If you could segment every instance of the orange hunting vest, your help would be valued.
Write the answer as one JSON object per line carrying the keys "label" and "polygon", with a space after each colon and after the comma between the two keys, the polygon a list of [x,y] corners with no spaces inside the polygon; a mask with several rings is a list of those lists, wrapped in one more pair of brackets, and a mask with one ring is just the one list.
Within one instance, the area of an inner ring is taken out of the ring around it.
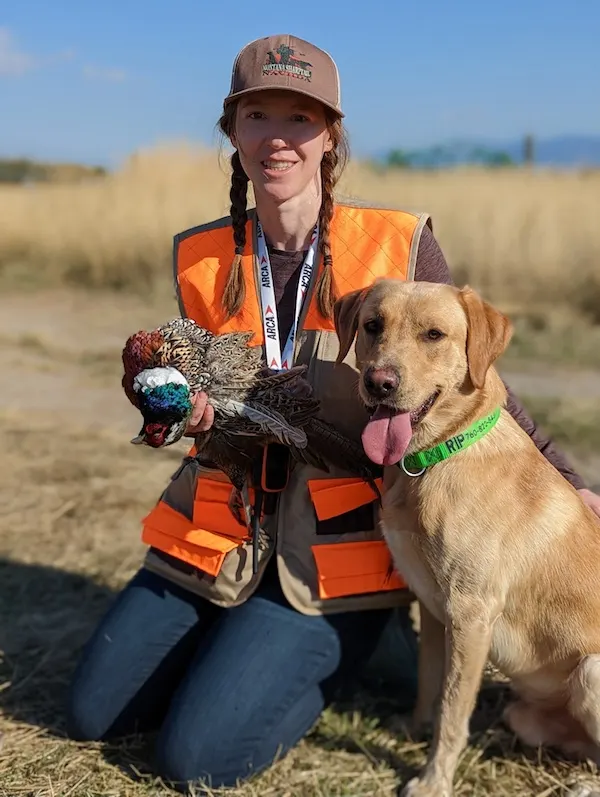
{"label": "orange hunting vest", "polygon": [[[386,544],[376,530],[357,537],[333,539],[319,535],[318,527],[330,518],[354,511],[376,499],[367,483],[346,473],[335,478],[309,468],[280,498],[283,507],[277,522],[284,530],[282,543],[275,543],[280,569],[286,570],[286,551],[293,546],[293,556],[287,558],[300,562],[297,569],[285,573],[292,601],[302,610],[304,601],[316,612],[329,602],[351,597],[369,596],[402,590],[405,585],[395,570],[390,578],[391,560]],[[236,605],[250,593],[252,577],[245,565],[241,572],[237,558],[247,553],[248,530],[237,522],[227,506],[232,487],[222,472],[200,467],[192,474],[179,476],[166,490],[154,509],[143,520],[142,539],[146,544],[197,570],[199,591],[220,605]],[[240,314],[226,322],[221,297],[234,252],[230,217],[188,230],[174,238],[174,276],[181,313],[216,334],[235,331],[254,332],[250,345],[264,345],[255,243],[254,211],[250,211],[246,229],[246,246],[241,260],[246,284],[246,299]],[[377,278],[413,279],[419,237],[429,217],[400,211],[338,203],[329,229],[335,283],[338,295],[368,286]],[[333,321],[320,316],[313,288],[323,263],[313,275],[295,342],[296,363],[299,350],[310,352],[308,359],[321,357],[333,363],[337,354],[337,338]],[[345,412],[337,397],[327,411],[335,416]],[[298,538],[306,533],[305,548],[298,550]],[[306,601],[295,594],[307,594]]]}

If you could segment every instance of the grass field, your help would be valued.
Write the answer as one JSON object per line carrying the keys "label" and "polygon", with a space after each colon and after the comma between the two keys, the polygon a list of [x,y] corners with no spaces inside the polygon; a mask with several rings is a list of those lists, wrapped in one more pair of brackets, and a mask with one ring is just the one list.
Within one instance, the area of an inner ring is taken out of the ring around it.
{"label": "grass field", "polygon": [[[209,153],[167,150],[148,154],[114,177],[87,185],[0,189],[0,337],[5,377],[0,395],[0,438],[3,442],[0,544],[0,797],[164,797],[175,794],[152,776],[152,738],[134,737],[112,745],[80,745],[65,740],[62,701],[80,646],[118,590],[136,570],[143,554],[138,525],[176,466],[182,448],[154,452],[129,445],[139,420],[120,390],[120,348],[130,331],[160,323],[177,311],[168,289],[170,236],[177,230],[226,211],[226,180]],[[595,225],[600,209],[600,176],[510,173],[402,174],[381,176],[355,166],[347,176],[345,189],[369,198],[430,211],[458,283],[466,278],[511,311],[518,327],[514,342],[500,367],[534,417],[570,454],[592,485],[600,480],[600,318],[600,233]],[[399,729],[402,695],[364,689],[328,710],[300,746],[263,777],[229,793],[233,797],[389,797],[424,760],[426,746],[412,743]],[[515,797],[576,795],[578,782],[600,786],[600,777],[591,765],[576,766],[520,748],[498,722],[504,691],[493,679],[484,691],[457,781],[456,795]],[[584,277],[570,281],[578,269]]]}

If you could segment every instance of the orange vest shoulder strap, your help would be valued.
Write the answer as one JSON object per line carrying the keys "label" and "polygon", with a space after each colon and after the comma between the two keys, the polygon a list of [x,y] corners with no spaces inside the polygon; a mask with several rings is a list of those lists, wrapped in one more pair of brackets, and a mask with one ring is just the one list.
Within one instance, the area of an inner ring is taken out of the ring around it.
{"label": "orange vest shoulder strap", "polygon": [[224,217],[215,221],[189,229],[174,236],[173,258],[174,280],[181,313],[215,334],[252,330],[255,334],[252,345],[262,345],[264,337],[254,267],[252,217],[246,223],[246,244],[242,259],[242,270],[246,287],[246,294],[241,313],[226,321],[222,298],[226,281],[235,253],[230,217]]}
{"label": "orange vest shoulder strap", "polygon": [[[419,240],[425,224],[431,224],[426,214],[416,214],[400,210],[361,206],[341,203],[336,206],[330,229],[330,239],[335,283],[339,296],[366,287],[378,278],[392,278],[408,280],[413,279]],[[314,292],[303,327],[307,329],[334,330],[333,320],[324,319],[318,310]]]}

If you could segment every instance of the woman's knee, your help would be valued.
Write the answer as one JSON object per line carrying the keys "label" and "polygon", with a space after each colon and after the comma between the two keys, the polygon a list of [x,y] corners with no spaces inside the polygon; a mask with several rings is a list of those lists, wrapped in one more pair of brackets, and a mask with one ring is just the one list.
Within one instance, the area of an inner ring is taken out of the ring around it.
{"label": "woman's knee", "polygon": [[[174,717],[168,718],[157,740],[156,756],[156,766],[158,774],[178,790],[186,790],[191,784],[197,788],[201,784],[213,789],[232,787],[263,771],[294,747],[306,734],[317,720],[324,706],[323,697],[320,686],[316,685],[309,689],[274,721],[274,716],[256,717],[250,727],[237,727],[233,715],[229,723],[217,723],[209,722],[201,728],[186,727]],[[213,732],[218,727],[223,728],[223,732]]]}
{"label": "woman's knee", "polygon": [[67,695],[66,716],[67,731],[71,737],[80,740],[94,740],[129,733],[137,729],[156,728],[162,720],[172,694],[194,655],[198,642],[212,618],[212,606],[201,617],[196,603],[187,600],[187,594],[175,592],[168,583],[142,569],[116,598],[82,649]]}
{"label": "woman's knee", "polygon": [[108,729],[106,719],[102,714],[101,707],[91,694],[76,681],[71,686],[67,698],[65,709],[65,720],[67,736],[72,740],[84,742],[100,741],[105,735]]}
{"label": "woman's knee", "polygon": [[157,745],[155,757],[156,774],[178,791],[187,791],[191,785],[197,789],[203,785],[208,789],[232,788],[253,776],[261,772],[275,761],[276,757],[288,751],[281,744],[269,760],[255,761],[253,755],[246,755],[237,748],[235,740],[230,739],[200,743],[190,740],[190,745],[174,745],[164,739]]}
{"label": "woman's knee", "polygon": [[[191,734],[185,738],[179,738],[177,733],[159,734],[155,754],[155,765],[157,774],[174,788],[180,791],[186,791],[191,784],[198,788],[202,783],[209,788],[219,788],[233,786],[244,778],[241,765],[237,760],[236,750],[232,742],[233,736],[227,739],[211,738],[207,735],[199,738]],[[224,771],[224,761],[228,764]]]}

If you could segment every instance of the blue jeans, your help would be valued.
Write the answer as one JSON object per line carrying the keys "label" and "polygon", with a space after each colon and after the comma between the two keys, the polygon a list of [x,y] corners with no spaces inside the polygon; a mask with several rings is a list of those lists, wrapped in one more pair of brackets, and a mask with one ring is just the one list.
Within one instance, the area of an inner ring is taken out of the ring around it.
{"label": "blue jeans", "polygon": [[302,616],[287,603],[276,580],[267,580],[245,604],[232,609],[221,609],[142,568],[120,594],[85,647],[70,688],[67,709],[67,726],[70,737],[84,741],[101,740],[137,731],[158,730],[155,755],[157,773],[179,789],[200,779],[213,788],[232,785],[268,767],[276,757],[286,753],[309,731],[332,696],[338,678],[356,670],[374,652],[391,613],[388,609],[324,616]]}

